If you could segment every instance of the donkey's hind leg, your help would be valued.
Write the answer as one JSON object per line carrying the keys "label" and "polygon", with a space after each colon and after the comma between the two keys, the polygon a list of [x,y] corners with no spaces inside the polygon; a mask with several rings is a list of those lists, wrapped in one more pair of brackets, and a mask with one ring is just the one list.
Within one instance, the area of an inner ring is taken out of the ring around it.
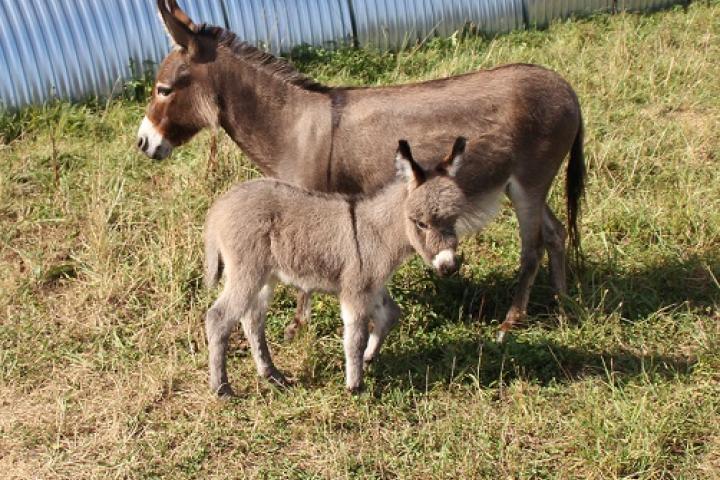
{"label": "donkey's hind leg", "polygon": [[366,365],[370,363],[376,358],[385,339],[394,326],[397,322],[401,315],[401,310],[395,301],[391,298],[387,289],[383,289],[378,298],[372,314],[372,329],[369,334],[368,342],[363,355],[363,360]]}
{"label": "donkey's hind leg", "polygon": [[273,385],[284,387],[288,387],[290,383],[278,369],[274,366],[270,352],[266,340],[265,330],[266,312],[271,301],[274,289],[274,282],[270,281],[265,284],[257,295],[254,302],[242,317],[242,324],[245,335],[250,344],[253,357],[257,369],[258,375],[269,380]]}
{"label": "donkey's hind leg", "polygon": [[549,265],[551,280],[558,296],[567,294],[566,273],[566,256],[565,243],[567,236],[566,230],[562,223],[558,220],[548,205],[546,203],[543,214],[542,236],[549,258]]}
{"label": "donkey's hind leg", "polygon": [[517,183],[511,183],[509,187],[509,194],[515,209],[519,224],[521,245],[520,267],[517,288],[513,298],[511,306],[501,326],[497,336],[499,342],[503,341],[507,332],[525,317],[531,288],[534,282],[543,253],[543,241],[542,230],[544,202],[544,195],[531,194]]}
{"label": "donkey's hind leg", "polygon": [[210,385],[211,390],[219,396],[232,396],[233,392],[228,380],[226,362],[228,343],[229,338],[240,317],[243,306],[234,303],[229,289],[227,285],[222,293],[207,313],[205,322],[209,353],[209,363]]}
{"label": "donkey's hind leg", "polygon": [[284,341],[291,341],[295,337],[299,330],[305,326],[310,319],[312,303],[312,293],[299,290],[297,294],[297,306],[295,315],[293,319],[286,327],[284,333]]}

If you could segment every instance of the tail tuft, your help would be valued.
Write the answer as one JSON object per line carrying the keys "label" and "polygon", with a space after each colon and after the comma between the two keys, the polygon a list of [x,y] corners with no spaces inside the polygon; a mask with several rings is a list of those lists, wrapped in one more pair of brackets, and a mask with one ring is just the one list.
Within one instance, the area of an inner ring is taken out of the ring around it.
{"label": "tail tuft", "polygon": [[221,255],[214,238],[206,234],[205,239],[205,272],[204,281],[206,288],[211,288],[217,285],[222,275],[223,267],[223,263]]}
{"label": "tail tuft", "polygon": [[573,251],[577,264],[581,263],[582,256],[580,232],[578,228],[578,222],[580,215],[580,201],[584,194],[586,170],[585,166],[583,142],[584,138],[584,131],[582,119],[580,119],[580,125],[570,152],[570,158],[568,163],[566,177],[567,217],[570,245]]}

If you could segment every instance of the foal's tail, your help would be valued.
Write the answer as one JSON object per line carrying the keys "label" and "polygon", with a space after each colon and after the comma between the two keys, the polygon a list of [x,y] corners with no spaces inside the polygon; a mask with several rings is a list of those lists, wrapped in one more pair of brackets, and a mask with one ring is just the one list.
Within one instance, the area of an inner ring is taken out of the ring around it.
{"label": "foal's tail", "polygon": [[206,288],[211,288],[215,286],[221,278],[223,269],[223,261],[216,241],[216,237],[208,232],[205,233],[205,272],[204,281]]}
{"label": "foal's tail", "polygon": [[580,201],[583,196],[584,191],[586,170],[585,165],[583,143],[584,131],[582,117],[580,117],[579,126],[574,142],[571,149],[566,175],[566,192],[567,216],[570,245],[578,262],[580,262],[582,257],[580,234],[577,223],[580,215]]}

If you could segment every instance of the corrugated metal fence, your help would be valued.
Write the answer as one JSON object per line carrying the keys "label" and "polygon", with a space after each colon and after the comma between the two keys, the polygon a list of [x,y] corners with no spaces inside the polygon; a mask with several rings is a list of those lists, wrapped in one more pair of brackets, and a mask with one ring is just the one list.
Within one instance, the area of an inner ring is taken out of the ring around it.
{"label": "corrugated metal fence", "polygon": [[[302,44],[330,47],[346,44],[392,49],[435,35],[447,36],[470,23],[482,33],[492,35],[528,27],[542,27],[554,19],[605,11],[622,10],[644,11],[662,8],[689,0],[180,0],[181,5],[194,21],[220,25],[236,32],[241,38],[277,54]],[[91,95],[106,96],[117,90],[123,82],[134,77],[149,63],[158,63],[168,52],[170,45],[156,10],[155,0],[0,0],[0,108],[14,109],[29,104],[40,103],[54,97],[77,99]]]}

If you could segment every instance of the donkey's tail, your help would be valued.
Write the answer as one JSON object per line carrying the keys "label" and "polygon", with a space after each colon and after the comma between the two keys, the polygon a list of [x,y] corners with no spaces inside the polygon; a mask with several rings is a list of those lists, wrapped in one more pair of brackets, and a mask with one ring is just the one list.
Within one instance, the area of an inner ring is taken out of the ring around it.
{"label": "donkey's tail", "polygon": [[567,216],[570,245],[575,255],[576,261],[580,262],[582,258],[580,232],[577,225],[580,214],[580,201],[583,196],[585,185],[585,177],[586,173],[583,144],[584,132],[582,117],[580,117],[579,128],[570,152],[570,156],[567,168],[566,178]]}
{"label": "donkey's tail", "polygon": [[205,272],[204,281],[206,288],[211,288],[215,286],[221,278],[223,269],[223,262],[220,251],[217,244],[215,236],[206,232],[205,237]]}

